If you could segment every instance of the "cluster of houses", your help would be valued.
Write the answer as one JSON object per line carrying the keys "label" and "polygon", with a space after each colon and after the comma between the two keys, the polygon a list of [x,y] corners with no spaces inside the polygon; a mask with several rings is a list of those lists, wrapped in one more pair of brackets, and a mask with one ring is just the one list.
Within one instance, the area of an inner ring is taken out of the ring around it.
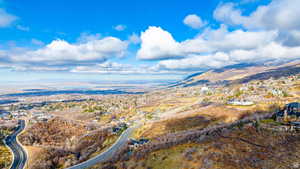
{"label": "cluster of houses", "polygon": [[229,100],[227,104],[231,105],[240,106],[250,106],[254,104],[254,102],[250,101],[243,100],[231,99],[233,100]]}
{"label": "cluster of houses", "polygon": [[271,122],[270,124],[268,123],[263,126],[267,129],[278,131],[286,131],[284,132],[291,131],[300,131],[300,103],[296,102],[291,102],[293,103],[286,104],[284,108],[281,110],[275,113],[275,114],[273,117],[276,122],[276,123]]}
{"label": "cluster of houses", "polygon": [[35,108],[41,107],[47,104],[48,103],[43,102],[41,103],[37,103],[23,104],[25,103],[12,104],[2,105],[0,111],[0,120],[9,121],[13,120],[20,119],[30,116],[32,117],[30,121],[33,122],[33,123],[42,121],[46,121],[52,117],[51,115],[40,111],[35,110]]}
{"label": "cluster of houses", "polygon": [[[294,103],[290,103],[286,105],[285,105],[284,109],[276,113],[276,120],[279,121],[286,121],[297,122],[299,121],[300,123],[300,103],[296,102],[292,102]],[[296,122],[295,124],[297,124]]]}
{"label": "cluster of houses", "polygon": [[12,118],[17,119],[19,119],[27,116],[28,115],[26,111],[18,110],[17,111],[13,111],[11,112]]}
{"label": "cluster of houses", "polygon": [[11,112],[10,106],[2,106],[0,112],[0,119],[4,120],[19,119],[23,117],[26,117],[28,115],[26,111],[21,110],[17,109],[15,109],[12,111]]}
{"label": "cluster of houses", "polygon": [[52,115],[47,113],[36,111],[35,111],[31,113],[32,117],[30,120],[31,123],[42,122],[43,122],[47,121],[53,117]]}
{"label": "cluster of houses", "polygon": [[129,142],[129,147],[135,149],[142,145],[143,145],[149,142],[149,139],[145,139],[144,138],[137,140],[134,139],[130,139]]}

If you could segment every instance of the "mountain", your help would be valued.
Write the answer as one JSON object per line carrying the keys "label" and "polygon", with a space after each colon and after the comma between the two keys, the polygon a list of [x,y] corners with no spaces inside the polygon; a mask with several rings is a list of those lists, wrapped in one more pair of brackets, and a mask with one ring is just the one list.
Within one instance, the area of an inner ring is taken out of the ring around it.
{"label": "mountain", "polygon": [[267,79],[272,77],[275,78],[279,78],[283,76],[286,76],[300,73],[300,60],[296,60],[281,64],[275,63],[270,62],[262,64],[238,64],[224,67],[219,69],[215,69],[204,72],[199,72],[188,76],[181,81],[178,82],[171,87],[177,86],[186,87],[194,86],[204,84],[225,84],[240,83],[244,83],[248,82],[252,80],[262,80]]}

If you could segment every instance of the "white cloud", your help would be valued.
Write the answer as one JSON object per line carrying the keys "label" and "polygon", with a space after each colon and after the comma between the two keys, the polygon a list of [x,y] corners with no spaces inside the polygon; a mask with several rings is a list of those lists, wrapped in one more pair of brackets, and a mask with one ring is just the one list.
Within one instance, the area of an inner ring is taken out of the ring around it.
{"label": "white cloud", "polygon": [[146,31],[142,33],[141,38],[142,42],[141,47],[137,54],[138,59],[153,60],[158,60],[175,58],[186,57],[193,54],[202,55],[203,53],[226,52],[235,49],[246,49],[244,50],[253,49],[265,45],[273,41],[278,35],[276,31],[255,32],[251,32],[247,31],[237,30],[230,32],[228,31],[226,26],[222,25],[220,29],[214,30],[210,29],[206,29],[203,33],[193,39],[189,39],[181,42],[176,42],[170,33],[158,27],[149,27]]}
{"label": "white cloud", "polygon": [[113,28],[118,31],[123,31],[127,28],[126,27],[125,25],[118,24],[120,25],[118,25]]}
{"label": "white cloud", "polygon": [[227,52],[217,52],[213,54],[201,55],[192,55],[186,58],[174,60],[166,60],[158,62],[158,67],[161,69],[184,71],[198,71],[210,69],[219,68],[230,65],[241,63],[263,63],[269,61],[281,61],[299,59],[300,57],[300,47],[286,47],[274,42],[267,45],[256,49],[248,50],[243,50],[237,49]]}
{"label": "white cloud", "polygon": [[164,59],[172,57],[175,57],[180,55],[179,48],[179,43],[177,43],[169,32],[165,31],[159,27],[155,27],[151,26],[144,32],[142,32],[141,37],[141,47],[137,53],[137,58],[142,59],[149,60],[160,59]]}
{"label": "white cloud", "polygon": [[0,8],[0,28],[2,27],[6,27],[11,25],[13,22],[17,20],[17,17],[13,15],[8,13],[3,9]]}
{"label": "white cloud", "polygon": [[108,37],[103,39],[99,40],[90,41],[86,43],[80,44],[71,44],[63,40],[55,40],[53,41],[45,47],[34,51],[29,51],[23,54],[15,55],[10,58],[15,62],[44,62],[48,64],[64,64],[69,61],[71,63],[91,61],[97,61],[101,62],[110,57],[116,56],[119,57],[123,56],[125,51],[127,47],[127,43],[123,42],[116,38]]}
{"label": "white cloud", "polygon": [[211,68],[217,68],[225,66],[234,63],[229,60],[229,56],[225,53],[219,52],[218,53],[211,55],[192,55],[189,57],[181,59],[175,60],[166,60],[159,62],[158,66],[159,64],[160,69],[175,70],[181,71],[184,70],[189,70],[193,71],[198,70],[203,70]]}
{"label": "white cloud", "polygon": [[[72,68],[76,66],[85,65],[95,65],[103,62],[110,58],[117,57],[123,57],[127,50],[128,42],[112,37],[107,37],[102,39],[89,41],[84,43],[71,44],[63,40],[55,40],[46,46],[36,50],[32,50],[24,49],[13,48],[12,50],[0,52],[0,61],[1,65],[7,65],[14,69],[20,70],[24,69],[39,70],[45,69],[46,70],[67,70]],[[43,45],[39,40],[32,39],[32,43],[39,45]]]}
{"label": "white cloud", "polygon": [[248,15],[243,15],[240,9],[238,9],[236,5],[232,3],[228,3],[222,4],[214,11],[214,18],[225,23],[230,24],[237,25],[241,25],[249,29],[272,29],[287,30],[291,30],[300,29],[300,24],[299,19],[300,11],[298,7],[300,6],[300,0],[273,0],[269,5],[260,6],[253,12]]}
{"label": "white cloud", "polygon": [[[196,52],[211,52],[226,51],[234,49],[251,49],[259,47],[269,43],[276,39],[277,35],[278,37],[277,31],[269,31],[253,32],[240,30],[240,29],[229,32],[226,26],[222,25],[221,26],[218,30],[207,29],[199,36],[191,40],[187,40],[183,42],[182,43],[183,47],[185,50],[190,48],[190,46],[193,46],[193,48],[199,48],[199,44],[193,44],[198,41],[202,42],[202,43],[201,47],[206,46],[205,50],[193,51]],[[189,52],[190,51],[186,51],[185,53]]]}
{"label": "white cloud", "polygon": [[216,9],[213,14],[213,15],[215,19],[223,22],[227,24],[236,25],[246,22],[246,18],[241,15],[241,10],[237,9],[235,9],[235,4],[233,3],[225,3],[227,4],[222,4],[218,7]]}
{"label": "white cloud", "polygon": [[300,41],[298,33],[300,29],[300,11],[298,8],[300,5],[300,0],[273,0],[267,5],[261,5],[254,11],[248,15],[243,15],[242,11],[237,4],[229,3],[222,4],[218,6],[214,12],[214,18],[219,21],[223,22],[230,25],[239,25],[249,30],[275,30],[279,31],[278,41],[279,41],[285,45],[292,46],[296,46],[300,45]]}
{"label": "white cloud", "polygon": [[184,18],[183,23],[188,26],[194,29],[198,29],[206,25],[206,22],[202,21],[202,19],[198,16],[194,14],[189,14],[191,15],[188,15]]}

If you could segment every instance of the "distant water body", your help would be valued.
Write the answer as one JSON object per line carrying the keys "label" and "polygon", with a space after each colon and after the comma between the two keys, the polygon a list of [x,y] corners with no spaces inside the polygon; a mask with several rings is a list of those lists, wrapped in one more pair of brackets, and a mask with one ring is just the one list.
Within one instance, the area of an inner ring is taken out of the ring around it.
{"label": "distant water body", "polygon": [[27,92],[34,92],[47,91],[46,89],[25,89],[22,91]]}
{"label": "distant water body", "polygon": [[5,104],[9,104],[19,102],[15,100],[0,100],[0,105]]}
{"label": "distant water body", "polygon": [[131,92],[116,90],[45,90],[35,91],[35,90],[33,91],[26,92],[20,93],[15,93],[0,95],[0,97],[23,97],[42,96],[49,96],[53,95],[70,94],[74,94],[93,95],[101,95],[120,94],[142,94],[145,92]]}

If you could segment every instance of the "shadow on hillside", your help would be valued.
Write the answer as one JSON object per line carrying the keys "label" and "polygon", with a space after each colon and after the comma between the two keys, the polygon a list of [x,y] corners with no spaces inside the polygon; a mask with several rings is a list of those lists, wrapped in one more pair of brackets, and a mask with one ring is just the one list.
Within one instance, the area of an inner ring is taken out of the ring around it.
{"label": "shadow on hillside", "polygon": [[239,84],[243,83],[247,83],[253,80],[266,80],[271,78],[278,79],[282,77],[287,76],[295,75],[299,73],[300,73],[300,67],[290,66],[286,66],[288,67],[283,67],[276,69],[272,69],[266,72],[264,72],[249,76],[242,79],[236,80],[231,82],[234,83],[239,83]]}

